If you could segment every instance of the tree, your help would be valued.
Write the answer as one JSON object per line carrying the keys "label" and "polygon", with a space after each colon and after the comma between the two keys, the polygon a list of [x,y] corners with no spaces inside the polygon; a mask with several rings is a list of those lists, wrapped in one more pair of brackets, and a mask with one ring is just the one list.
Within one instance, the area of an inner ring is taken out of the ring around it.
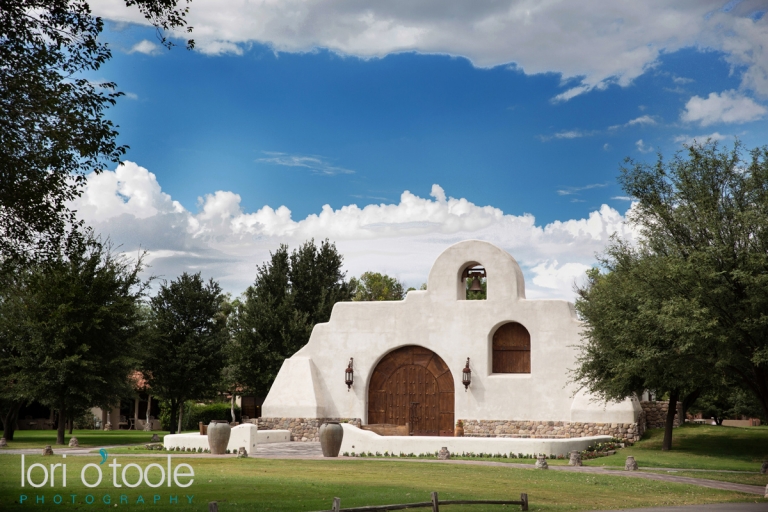
{"label": "tree", "polygon": [[257,268],[257,275],[254,283],[244,293],[241,301],[236,302],[230,324],[232,334],[230,358],[234,373],[232,378],[246,390],[260,396],[266,396],[284,360],[292,355],[307,343],[315,324],[329,321],[334,303],[351,299],[352,293],[341,269],[344,258],[337,252],[335,245],[326,240],[317,247],[311,239],[289,255],[287,245],[282,245],[270,256],[270,261]]}
{"label": "tree", "polygon": [[376,272],[366,272],[361,275],[359,279],[353,277],[350,281],[349,286],[352,293],[352,301],[373,301],[400,300],[404,299],[406,293],[403,285],[398,279]]}
{"label": "tree", "polygon": [[215,385],[219,383],[224,365],[224,350],[227,334],[226,328],[225,299],[218,284],[211,279],[205,284],[199,273],[191,275],[185,272],[177,279],[162,285],[156,296],[150,300],[151,306],[150,323],[141,355],[141,370],[153,394],[170,402],[171,406],[171,433],[175,433],[177,416],[180,407],[186,400],[203,398],[215,392]]}
{"label": "tree", "polygon": [[586,285],[577,289],[576,309],[584,322],[583,341],[577,367],[574,371],[574,380],[604,400],[621,400],[648,389],[670,396],[662,450],[670,450],[672,445],[672,429],[678,400],[693,401],[711,382],[711,362],[708,352],[699,350],[708,336],[712,321],[710,315],[697,301],[677,294],[673,283],[682,279],[681,262],[673,258],[657,255],[614,239],[600,259],[605,272],[594,269],[589,271]]}
{"label": "tree", "polygon": [[[5,377],[13,383],[14,397],[38,401],[60,411],[56,444],[64,444],[64,425],[66,419],[88,407],[108,407],[129,391],[128,376],[134,362],[133,356],[139,303],[146,286],[138,278],[143,266],[141,260],[131,261],[113,254],[109,245],[103,245],[91,236],[68,248],[66,254],[30,268],[20,268],[15,276],[13,290],[4,292],[2,310],[2,330],[12,357],[13,373]],[[8,329],[8,322],[16,323]]]}
{"label": "tree", "polygon": [[696,301],[709,315],[708,343],[698,347],[702,351],[709,351],[714,362],[713,369],[723,372],[726,378],[752,393],[761,405],[764,415],[768,418],[768,147],[753,149],[746,158],[738,140],[731,149],[720,148],[715,141],[702,144],[693,144],[665,163],[660,155],[656,164],[652,166],[627,160],[620,179],[624,190],[638,201],[629,218],[641,231],[644,246],[654,253],[674,257],[680,261],[685,280],[672,275],[669,284],[678,296]]}
{"label": "tree", "polygon": [[[113,82],[95,84],[85,77],[84,73],[98,70],[112,56],[108,46],[97,39],[103,28],[102,19],[93,16],[85,0],[0,0],[0,262],[58,257],[68,230],[79,228],[75,214],[66,204],[81,194],[86,174],[100,171],[110,162],[117,163],[127,148],[116,143],[117,127],[105,117],[105,112],[121,95]],[[164,37],[165,31],[184,27],[186,10],[177,7],[178,0],[125,0],[127,6],[136,6],[157,29],[161,42],[168,47],[173,45]]]}

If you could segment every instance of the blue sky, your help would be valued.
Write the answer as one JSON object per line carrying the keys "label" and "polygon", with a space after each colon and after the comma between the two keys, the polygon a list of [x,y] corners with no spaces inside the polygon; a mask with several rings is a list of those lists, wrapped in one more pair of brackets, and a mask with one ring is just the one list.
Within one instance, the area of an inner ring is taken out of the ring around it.
{"label": "blue sky", "polygon": [[463,2],[362,3],[316,2],[255,7],[249,3],[194,0],[189,7],[198,50],[163,49],[137,15],[114,0],[95,3],[94,10],[109,19],[104,36],[115,56],[92,79],[115,81],[126,95],[108,114],[120,127],[120,142],[130,146],[126,166],[93,179],[78,207],[86,220],[129,251],[149,249],[152,272],[170,278],[187,269],[216,278],[235,296],[254,279],[255,268],[281,241],[293,246],[310,237],[334,239],[345,256],[350,275],[369,270],[388,272],[415,286],[424,281],[435,256],[453,241],[479,237],[499,244],[519,260],[528,280],[529,296],[571,298],[573,282],[589,267],[611,233],[634,237],[623,218],[631,203],[615,182],[624,157],[651,162],[660,150],[667,158],[692,139],[711,136],[729,145],[737,135],[748,148],[768,143],[768,52],[763,48],[768,32],[763,2],[681,2],[673,8],[662,2],[603,9],[593,3]]}

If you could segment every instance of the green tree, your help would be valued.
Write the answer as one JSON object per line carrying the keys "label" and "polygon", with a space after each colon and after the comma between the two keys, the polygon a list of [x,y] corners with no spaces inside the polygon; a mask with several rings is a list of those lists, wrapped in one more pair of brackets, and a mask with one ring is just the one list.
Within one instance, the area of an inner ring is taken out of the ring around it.
{"label": "green tree", "polygon": [[[134,351],[139,302],[146,286],[138,279],[142,267],[141,258],[133,262],[113,254],[110,248],[89,237],[68,248],[66,255],[22,270],[16,275],[14,288],[3,296],[2,314],[3,332],[10,335],[7,342],[13,359],[13,373],[4,377],[13,383],[15,397],[38,401],[59,411],[57,444],[64,444],[64,421],[88,407],[112,405],[128,391],[128,375],[134,364]],[[7,329],[7,321],[17,322],[11,329]]]}
{"label": "green tree", "polygon": [[307,343],[315,324],[329,321],[334,303],[351,299],[351,291],[342,271],[343,258],[337,251],[335,245],[326,240],[317,247],[312,239],[289,254],[287,245],[282,245],[272,254],[269,261],[258,267],[255,282],[244,293],[241,300],[236,302],[230,323],[232,336],[230,348],[230,359],[233,370],[232,378],[246,390],[259,396],[266,396],[284,360],[292,355]]}
{"label": "green tree", "polygon": [[151,299],[151,313],[150,324],[141,354],[141,368],[152,394],[170,402],[171,433],[176,433],[178,408],[187,400],[204,398],[215,393],[225,362],[225,346],[227,339],[226,297],[222,294],[220,286],[212,279],[205,283],[199,273],[191,275],[185,272],[178,278],[162,285],[156,296]]}
{"label": "green tree", "polygon": [[[86,78],[85,73],[96,71],[112,56],[107,44],[98,40],[103,27],[103,20],[92,15],[86,0],[0,0],[0,262],[58,257],[68,230],[79,226],[74,212],[66,204],[81,194],[86,174],[100,171],[110,162],[118,162],[127,148],[116,143],[117,127],[104,116],[120,95],[113,82],[95,84]],[[124,0],[127,6],[136,6],[157,29],[161,42],[167,46],[173,46],[164,36],[165,31],[185,27],[186,8],[178,8],[178,0]]]}
{"label": "green tree", "polygon": [[405,296],[405,290],[403,284],[396,278],[376,272],[366,272],[361,275],[359,279],[353,277],[350,281],[349,285],[353,296],[352,301],[371,301],[402,300]]}
{"label": "green tree", "polygon": [[603,400],[621,400],[648,389],[669,396],[669,411],[665,423],[665,432],[662,449],[671,450],[673,422],[679,399],[691,403],[709,385],[711,378],[709,353],[700,349],[706,341],[712,322],[710,315],[696,300],[678,295],[674,286],[670,286],[675,279],[680,279],[680,262],[672,258],[652,254],[614,239],[600,260],[605,272],[595,269],[589,270],[587,284],[577,290],[576,310],[584,321],[583,342],[574,375],[575,381]]}
{"label": "green tree", "polygon": [[[694,301],[706,310],[709,320],[707,341],[697,348],[702,352],[709,351],[714,363],[713,370],[722,372],[728,380],[751,392],[762,406],[764,415],[768,418],[768,147],[756,148],[746,154],[738,140],[730,150],[708,140],[706,144],[692,144],[667,163],[660,157],[654,166],[628,160],[620,179],[624,190],[638,201],[629,218],[641,230],[644,246],[653,253],[673,257],[681,262],[678,271],[667,280],[679,297]],[[689,325],[694,327],[696,320],[692,319]]]}

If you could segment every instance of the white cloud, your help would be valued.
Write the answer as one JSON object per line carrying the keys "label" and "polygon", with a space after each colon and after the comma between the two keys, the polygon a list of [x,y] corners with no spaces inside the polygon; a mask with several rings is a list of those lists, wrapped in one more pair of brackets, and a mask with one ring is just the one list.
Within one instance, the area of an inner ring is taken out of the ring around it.
{"label": "white cloud", "polygon": [[318,156],[311,156],[293,155],[277,152],[264,152],[268,157],[258,159],[257,161],[267,163],[291,167],[303,167],[311,170],[316,174],[328,175],[345,174],[352,174],[356,171],[332,165],[323,158]]}
{"label": "white cloud", "polygon": [[130,92],[126,92],[124,96],[128,99],[134,100],[138,100],[139,98],[137,94]]}
{"label": "white cloud", "polygon": [[700,143],[704,143],[708,140],[717,141],[727,140],[733,138],[733,135],[725,135],[718,132],[714,132],[710,134],[697,135],[693,136],[689,135],[679,135],[674,138],[674,142],[686,145],[691,145],[697,142]]}
{"label": "white cloud", "polygon": [[397,203],[359,206],[351,204],[335,210],[326,204],[318,213],[296,220],[286,206],[265,206],[251,213],[242,211],[240,195],[228,191],[217,191],[200,198],[197,212],[188,211],[162,190],[154,174],[130,161],[115,170],[89,176],[84,195],[73,204],[83,219],[101,233],[110,236],[128,255],[142,249],[149,251],[150,273],[172,279],[184,271],[199,271],[220,281],[226,290],[238,295],[254,280],[256,269],[281,242],[293,247],[306,240],[328,238],[336,242],[350,275],[358,275],[367,270],[386,272],[416,286],[424,281],[435,258],[449,245],[470,238],[487,240],[505,249],[519,261],[527,278],[527,297],[572,298],[573,277],[594,263],[594,253],[601,251],[613,232],[632,241],[636,236],[618,211],[606,205],[582,218],[537,225],[531,214],[512,215],[492,206],[478,206],[462,198],[449,197],[439,185],[433,185],[429,199],[404,191]]}
{"label": "white cloud", "polygon": [[623,128],[638,125],[656,125],[656,120],[651,116],[647,115],[643,115],[643,116],[633,119],[623,124],[609,126],[609,130],[616,130],[620,128]]}
{"label": "white cloud", "polygon": [[145,39],[144,39],[133,46],[129,51],[129,53],[140,53],[148,55],[156,55],[161,53],[161,47],[157,44]]}
{"label": "white cloud", "polygon": [[606,187],[609,184],[605,183],[597,183],[593,184],[590,184],[578,187],[567,187],[557,190],[557,194],[562,196],[571,195],[577,194],[582,191],[587,190]]}
{"label": "white cloud", "polygon": [[638,151],[642,153],[647,153],[653,151],[653,147],[651,146],[647,146],[642,139],[639,139],[635,144]]}
{"label": "white cloud", "polygon": [[[367,58],[408,51],[447,54],[466,57],[481,68],[511,63],[528,74],[552,72],[561,74],[565,90],[554,99],[564,101],[594,89],[604,89],[613,83],[624,87],[657,64],[659,55],[692,46],[705,50],[722,51],[737,72],[742,73],[742,86],[768,96],[768,16],[755,20],[746,4],[723,12],[721,0],[649,0],[641,2],[613,2],[596,5],[592,0],[474,0],[421,0],[412,2],[289,0],[253,2],[246,0],[196,0],[190,7],[189,20],[198,49],[209,54],[238,53],[251,42],[264,43],[281,52],[304,52],[320,47],[344,54]],[[126,8],[122,0],[102,0],[93,4],[94,12],[113,20],[146,23],[135,8]]]}
{"label": "white cloud", "polygon": [[573,139],[592,136],[598,132],[594,131],[570,130],[558,132],[550,135],[543,135],[539,136],[539,139],[545,142],[554,139]]}
{"label": "white cloud", "polygon": [[688,122],[697,122],[703,126],[719,123],[742,123],[756,120],[762,118],[768,111],[767,109],[753,100],[733,90],[719,93],[711,92],[707,98],[696,96],[691,97],[687,103],[684,111],[681,115],[682,120]]}

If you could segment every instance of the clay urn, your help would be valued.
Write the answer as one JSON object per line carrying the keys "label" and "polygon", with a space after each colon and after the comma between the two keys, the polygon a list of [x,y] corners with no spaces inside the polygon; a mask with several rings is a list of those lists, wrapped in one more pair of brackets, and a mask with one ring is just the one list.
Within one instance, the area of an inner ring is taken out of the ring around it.
{"label": "clay urn", "polygon": [[211,454],[225,454],[226,452],[231,433],[231,428],[229,424],[226,420],[212,420],[208,426],[207,431],[208,442]]}
{"label": "clay urn", "polygon": [[324,457],[337,457],[340,451],[343,437],[343,429],[339,423],[340,422],[327,422],[320,426],[319,433],[320,441],[323,454]]}
{"label": "clay urn", "polygon": [[464,435],[464,428],[462,420],[458,420],[454,431],[454,436],[457,437],[463,437]]}

